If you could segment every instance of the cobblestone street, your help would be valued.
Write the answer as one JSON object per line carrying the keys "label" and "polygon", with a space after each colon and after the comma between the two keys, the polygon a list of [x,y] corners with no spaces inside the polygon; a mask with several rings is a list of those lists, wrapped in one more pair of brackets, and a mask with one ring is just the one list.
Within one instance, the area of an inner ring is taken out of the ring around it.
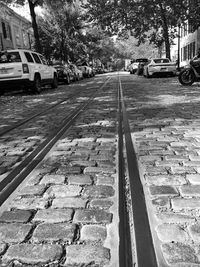
{"label": "cobblestone street", "polygon": [[[39,95],[1,96],[0,117],[1,130],[50,106],[73,93],[80,92],[78,96],[65,101],[54,113],[42,114],[39,122],[28,122],[26,127],[16,128],[14,134],[10,133],[0,137],[0,181],[3,181],[20,162],[62,122],[65,112],[74,110],[78,103],[88,98],[91,91],[100,88],[93,101],[58,141],[39,165],[29,174],[18,188],[0,208],[0,266],[5,267],[63,267],[119,267],[119,238],[118,155],[118,109],[117,102],[118,74],[111,74],[111,78],[105,86],[101,87],[105,79],[104,75],[68,86],[62,85],[55,91],[48,90]],[[191,267],[200,266],[200,111],[199,107],[200,97],[200,87],[197,83],[189,87],[184,87],[178,84],[177,78],[154,78],[150,79],[125,73],[120,73],[124,98],[131,130],[131,134],[137,157],[141,180],[143,185],[153,239],[159,267]],[[137,261],[134,257],[134,267]]]}

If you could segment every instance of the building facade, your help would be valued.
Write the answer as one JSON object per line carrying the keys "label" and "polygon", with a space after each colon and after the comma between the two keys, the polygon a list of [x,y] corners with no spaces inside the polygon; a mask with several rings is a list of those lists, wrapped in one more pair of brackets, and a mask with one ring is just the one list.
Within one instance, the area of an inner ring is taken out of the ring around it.
{"label": "building facade", "polygon": [[0,50],[3,50],[21,48],[29,49],[31,48],[32,40],[32,35],[33,37],[32,31],[31,22],[26,19],[15,12],[4,4],[0,2]]}
{"label": "building facade", "polygon": [[[197,51],[200,47],[200,26],[197,30],[193,31],[192,32],[192,28],[189,23],[185,23],[180,26],[180,46],[179,53],[180,63],[180,67],[182,67],[188,64],[191,59],[196,55]],[[175,45],[173,47],[172,45],[171,53],[171,57],[173,61],[176,61],[178,58],[178,37],[175,41]]]}

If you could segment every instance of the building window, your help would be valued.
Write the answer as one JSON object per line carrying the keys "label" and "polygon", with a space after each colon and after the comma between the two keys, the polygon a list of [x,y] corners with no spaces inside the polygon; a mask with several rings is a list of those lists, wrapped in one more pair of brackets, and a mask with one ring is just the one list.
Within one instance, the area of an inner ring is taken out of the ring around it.
{"label": "building window", "polygon": [[4,39],[11,40],[11,30],[10,25],[6,22],[2,22],[2,26],[3,36]]}
{"label": "building window", "polygon": [[19,27],[15,26],[14,27],[15,38],[16,44],[17,46],[21,46],[20,37]]}

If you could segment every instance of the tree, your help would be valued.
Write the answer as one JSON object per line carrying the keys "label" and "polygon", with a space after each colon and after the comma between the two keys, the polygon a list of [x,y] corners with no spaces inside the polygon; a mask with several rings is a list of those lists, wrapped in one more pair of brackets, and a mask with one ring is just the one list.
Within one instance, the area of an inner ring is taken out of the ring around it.
{"label": "tree", "polygon": [[26,2],[28,2],[31,18],[35,41],[35,47],[36,51],[41,53],[42,51],[38,29],[38,26],[36,18],[35,9],[36,6],[41,6],[45,3],[55,4],[54,5],[54,6],[59,5],[59,6],[62,5],[67,2],[73,2],[73,0],[35,0],[5,0],[4,3],[6,4],[10,4],[25,5]]}
{"label": "tree", "polygon": [[[166,57],[170,58],[170,45],[176,32],[177,21],[180,17],[183,21],[187,18],[188,4],[188,0],[118,0],[107,1],[105,0],[101,1],[95,0],[88,0],[86,5],[84,5],[88,12],[88,20],[98,23],[105,29],[113,33],[118,33],[124,30],[131,31],[134,36],[138,39],[139,44],[144,43],[147,39],[156,44],[161,44],[164,40],[166,53]],[[161,34],[157,35],[158,30]]]}
{"label": "tree", "polygon": [[43,18],[39,18],[39,33],[41,38],[43,53],[48,58],[52,56],[53,58],[62,60],[66,61],[70,60],[74,61],[78,58],[78,54],[82,54],[85,49],[85,45],[83,43],[83,39],[82,28],[83,28],[81,15],[78,6],[73,3],[73,1],[68,1],[64,3],[58,3],[55,7],[55,1],[49,2],[46,4]]}

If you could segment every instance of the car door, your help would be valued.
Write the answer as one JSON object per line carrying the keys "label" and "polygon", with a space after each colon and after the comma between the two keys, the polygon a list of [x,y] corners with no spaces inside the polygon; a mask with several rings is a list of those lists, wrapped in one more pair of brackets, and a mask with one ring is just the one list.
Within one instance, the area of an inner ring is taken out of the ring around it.
{"label": "car door", "polygon": [[37,53],[32,52],[31,55],[33,56],[35,63],[35,72],[38,72],[40,75],[42,81],[46,80],[45,79],[45,72],[44,67],[41,60],[38,55]]}
{"label": "car door", "polygon": [[40,55],[39,56],[42,62],[44,71],[45,80],[48,81],[52,79],[53,78],[52,75],[52,70],[51,66],[48,65],[46,59],[45,60],[44,56]]}

